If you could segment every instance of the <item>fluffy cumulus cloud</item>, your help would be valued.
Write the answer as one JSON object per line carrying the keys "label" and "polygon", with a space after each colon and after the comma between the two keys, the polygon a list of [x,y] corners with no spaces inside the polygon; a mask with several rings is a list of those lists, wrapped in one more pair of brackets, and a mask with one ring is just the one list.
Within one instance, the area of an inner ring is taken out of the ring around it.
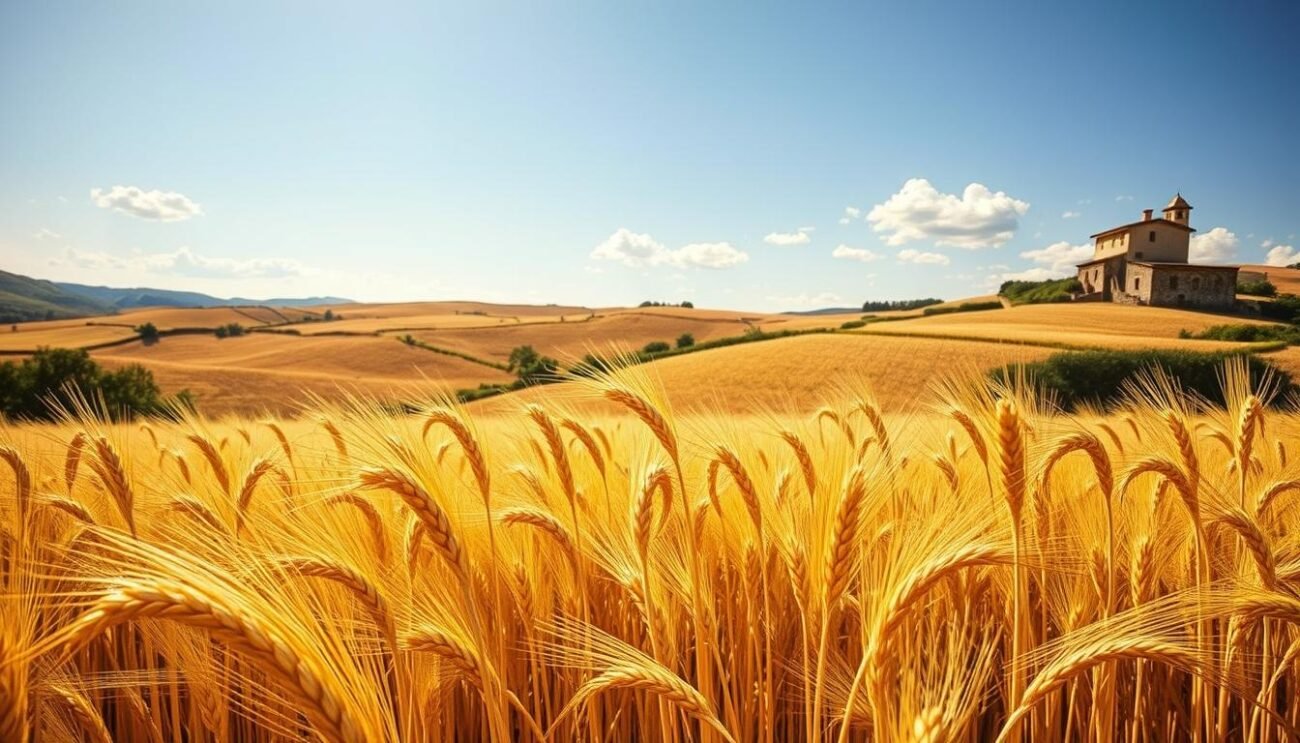
{"label": "fluffy cumulus cloud", "polygon": [[1271,241],[1265,241],[1264,247],[1269,248],[1264,262],[1269,266],[1284,267],[1300,262],[1300,252],[1289,245],[1276,244]]}
{"label": "fluffy cumulus cloud", "polygon": [[1076,265],[1091,258],[1094,252],[1093,246],[1088,244],[1073,245],[1066,241],[1060,241],[1044,248],[1022,252],[1020,256],[1039,264],[1032,270],[1047,278],[1062,278],[1076,274]]}
{"label": "fluffy cumulus cloud", "polygon": [[1189,260],[1196,263],[1225,263],[1230,261],[1235,257],[1239,241],[1234,233],[1222,227],[1216,227],[1204,233],[1193,236],[1190,241]]}
{"label": "fluffy cumulus cloud", "polygon": [[860,218],[861,216],[861,209],[853,206],[846,206],[843,214],[839,220],[839,224],[846,225]]}
{"label": "fluffy cumulus cloud", "polygon": [[109,189],[93,188],[90,192],[91,199],[97,206],[121,212],[143,219],[170,222],[186,220],[202,214],[201,206],[182,194],[157,190],[146,191],[134,186],[115,185]]}
{"label": "fluffy cumulus cloud", "polygon": [[710,243],[692,243],[672,250],[647,234],[635,233],[625,228],[621,228],[594,248],[590,255],[591,259],[615,261],[634,268],[661,266],[721,269],[737,266],[748,261],[748,255],[726,242]]}
{"label": "fluffy cumulus cloud", "polygon": [[886,234],[885,243],[895,246],[918,240],[933,240],[936,244],[972,249],[1001,245],[1013,238],[1019,219],[1031,206],[1000,191],[994,192],[978,182],[969,184],[960,195],[940,193],[927,179],[915,178],[907,181],[900,190],[883,203],[873,206],[866,217],[875,231]]}
{"label": "fluffy cumulus cloud", "polygon": [[881,256],[867,249],[856,248],[845,244],[839,244],[832,252],[832,257],[839,259],[854,260],[862,262],[869,262],[878,260]]}
{"label": "fluffy cumulus cloud", "polygon": [[768,244],[780,246],[796,246],[808,244],[811,240],[810,232],[815,228],[805,227],[801,227],[797,231],[784,233],[776,232],[770,233],[763,238],[764,242]]}
{"label": "fluffy cumulus cloud", "polygon": [[949,265],[950,259],[945,255],[932,252],[925,252],[912,249],[905,249],[898,252],[897,257],[899,261],[918,264],[939,265]]}
{"label": "fluffy cumulus cloud", "polygon": [[124,256],[98,251],[82,251],[69,247],[50,261],[51,265],[76,267],[97,270],[130,270],[198,278],[284,278],[301,276],[308,272],[302,264],[293,260],[277,258],[253,258],[244,260],[203,256],[188,247],[181,247],[172,252],[150,253],[137,252]]}

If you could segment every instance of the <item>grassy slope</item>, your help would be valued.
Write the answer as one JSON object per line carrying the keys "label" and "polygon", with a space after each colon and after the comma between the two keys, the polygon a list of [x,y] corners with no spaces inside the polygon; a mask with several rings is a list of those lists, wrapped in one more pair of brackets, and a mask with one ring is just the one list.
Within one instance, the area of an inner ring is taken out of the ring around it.
{"label": "grassy slope", "polygon": [[43,319],[51,315],[56,318],[72,317],[104,313],[110,310],[108,306],[88,298],[71,293],[50,282],[7,272],[0,270],[0,321],[11,323],[26,320]]}

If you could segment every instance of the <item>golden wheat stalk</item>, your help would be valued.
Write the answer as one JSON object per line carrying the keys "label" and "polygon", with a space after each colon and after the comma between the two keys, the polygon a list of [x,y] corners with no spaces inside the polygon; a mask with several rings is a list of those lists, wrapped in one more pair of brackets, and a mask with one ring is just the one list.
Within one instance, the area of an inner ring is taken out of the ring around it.
{"label": "golden wheat stalk", "polygon": [[219,449],[205,436],[198,434],[190,434],[187,438],[199,451],[207,461],[223,492],[229,494],[231,487],[230,476],[222,455]]}
{"label": "golden wheat stalk", "polygon": [[391,642],[395,637],[395,622],[388,603],[375,585],[360,573],[339,561],[321,556],[294,556],[279,559],[277,563],[280,568],[303,576],[323,579],[342,585],[357,598],[369,614],[376,625]]}
{"label": "golden wheat stalk", "polygon": [[333,673],[311,654],[310,649],[295,638],[284,635],[250,607],[232,605],[191,585],[159,578],[138,578],[127,581],[97,598],[87,610],[74,620],[56,637],[61,658],[67,658],[112,627],[143,619],[162,619],[203,630],[214,639],[245,655],[271,677],[277,679],[301,705],[301,711],[325,740],[352,743],[376,740],[379,736],[350,701],[350,695],[334,680]]}
{"label": "golden wheat stalk", "polygon": [[509,525],[527,525],[537,529],[551,538],[570,560],[577,562],[577,551],[573,539],[568,530],[552,515],[539,508],[525,507],[518,507],[498,512],[498,518],[501,523]]}
{"label": "golden wheat stalk", "polygon": [[90,466],[113,501],[134,537],[136,531],[134,507],[134,493],[121,458],[114,446],[105,437],[98,437],[94,442],[95,457],[90,461]]}
{"label": "golden wheat stalk", "polygon": [[397,494],[410,509],[419,517],[426,527],[426,535],[451,566],[463,577],[468,574],[466,561],[445,513],[428,492],[407,474],[393,469],[366,469],[359,473],[360,482],[365,487],[375,489],[385,489]]}

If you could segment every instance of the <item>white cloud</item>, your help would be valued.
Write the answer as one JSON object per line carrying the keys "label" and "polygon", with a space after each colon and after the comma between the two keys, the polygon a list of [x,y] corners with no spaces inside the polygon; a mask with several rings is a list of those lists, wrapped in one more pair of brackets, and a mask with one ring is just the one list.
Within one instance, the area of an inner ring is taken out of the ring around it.
{"label": "white cloud", "polygon": [[1216,227],[1201,235],[1194,235],[1190,241],[1189,258],[1191,262],[1204,263],[1224,263],[1235,257],[1238,244],[1238,238],[1234,233],[1222,227]]}
{"label": "white cloud", "polygon": [[1091,244],[1073,245],[1066,241],[1060,241],[1044,248],[1022,252],[1020,256],[1036,263],[1040,267],[1029,270],[1045,272],[1044,276],[1048,278],[1061,278],[1077,274],[1076,265],[1093,257],[1094,249]]}
{"label": "white cloud", "polygon": [[32,235],[33,239],[38,240],[42,240],[47,238],[54,239],[62,238],[61,234],[47,228],[42,228]]}
{"label": "white cloud", "polygon": [[764,242],[772,245],[783,246],[788,246],[807,245],[811,240],[811,236],[808,234],[809,228],[801,228],[797,231],[788,233],[770,233],[763,238]]}
{"label": "white cloud", "polygon": [[102,251],[88,252],[68,247],[58,256],[50,260],[50,265],[67,266],[97,270],[132,270],[150,273],[203,278],[283,278],[301,276],[309,271],[298,261],[279,258],[255,258],[243,260],[207,257],[196,253],[190,248],[183,246],[172,252],[154,253],[133,253],[127,256],[119,256]]}
{"label": "white cloud", "polygon": [[621,228],[592,250],[591,259],[616,261],[633,268],[649,266],[695,267],[717,269],[734,267],[748,261],[748,255],[726,242],[688,244],[673,251],[646,234],[634,233],[625,228]]}
{"label": "white cloud", "polygon": [[[1283,267],[1291,265],[1300,261],[1300,251],[1298,251],[1290,245],[1272,244],[1266,255],[1265,263],[1270,266]],[[1266,241],[1265,247],[1269,247],[1270,241]]]}
{"label": "white cloud", "polygon": [[938,245],[946,245],[970,249],[1001,245],[1012,238],[1018,226],[1018,217],[1026,213],[1030,205],[1001,192],[992,192],[982,184],[970,183],[960,196],[941,193],[925,178],[914,178],[907,181],[899,191],[882,204],[875,205],[866,216],[876,232],[890,233],[885,239],[887,244],[896,246],[917,240],[932,239]]}
{"label": "white cloud", "polygon": [[831,254],[833,258],[842,259],[855,260],[863,262],[870,262],[879,259],[881,256],[867,249],[856,248],[845,244],[840,244],[833,250]]}
{"label": "white cloud", "polygon": [[1129,202],[1133,201],[1134,197],[1130,195],[1119,195],[1115,197],[1115,202]]}
{"label": "white cloud", "polygon": [[770,302],[783,307],[804,307],[825,308],[839,305],[845,300],[839,295],[832,292],[824,292],[816,294],[809,294],[770,296],[764,298]]}
{"label": "white cloud", "polygon": [[[1270,239],[1266,239],[1261,243],[1261,247],[1266,249],[1271,248],[1275,244],[1274,240]],[[1253,233],[1247,235],[1248,238],[1253,237]]]}
{"label": "white cloud", "polygon": [[168,222],[181,221],[203,214],[201,206],[182,194],[156,190],[146,191],[134,186],[115,185],[110,189],[93,188],[90,192],[91,199],[98,207],[111,209],[143,219]]}
{"label": "white cloud", "polygon": [[903,249],[897,255],[898,261],[920,264],[943,265],[948,265],[951,261],[946,255],[930,252],[924,252],[913,249]]}
{"label": "white cloud", "polygon": [[798,228],[799,232],[811,233],[816,231],[816,226],[802,226]]}
{"label": "white cloud", "polygon": [[846,206],[842,215],[838,222],[842,225],[846,225],[860,218],[862,213],[861,208],[850,206]]}
{"label": "white cloud", "polygon": [[1081,213],[1077,211],[1067,210],[1061,214],[1062,219],[1074,219],[1080,217]]}

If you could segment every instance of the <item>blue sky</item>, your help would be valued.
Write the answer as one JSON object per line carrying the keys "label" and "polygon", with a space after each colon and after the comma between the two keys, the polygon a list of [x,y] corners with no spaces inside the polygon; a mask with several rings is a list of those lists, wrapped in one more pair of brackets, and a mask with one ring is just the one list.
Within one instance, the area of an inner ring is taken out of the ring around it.
{"label": "blue sky", "polygon": [[187,289],[255,297],[334,293],[364,300],[462,299],[616,305],[658,299],[758,310],[794,309],[933,295],[951,298],[985,293],[1003,277],[1060,275],[1079,257],[1090,233],[1131,220],[1180,191],[1193,203],[1199,260],[1287,263],[1300,248],[1300,51],[1300,4],[904,3],[893,4],[505,3],[4,3],[0,16],[0,268],[53,279]]}

